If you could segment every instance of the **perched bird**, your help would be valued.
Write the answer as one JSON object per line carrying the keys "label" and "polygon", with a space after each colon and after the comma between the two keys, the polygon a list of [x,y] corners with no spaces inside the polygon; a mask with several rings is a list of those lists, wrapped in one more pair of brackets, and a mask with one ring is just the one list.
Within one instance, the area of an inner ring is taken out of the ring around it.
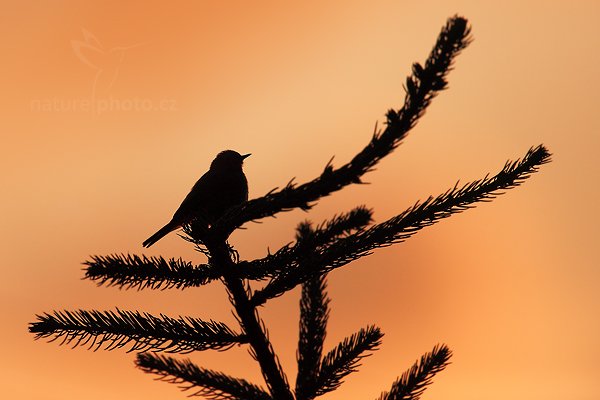
{"label": "perched bird", "polygon": [[248,184],[242,169],[243,162],[250,154],[241,155],[235,151],[227,150],[220,152],[212,162],[209,170],[197,181],[174,214],[170,222],[163,227],[143,243],[143,247],[149,247],[169,233],[198,218],[212,224],[217,220],[230,208],[248,200]]}

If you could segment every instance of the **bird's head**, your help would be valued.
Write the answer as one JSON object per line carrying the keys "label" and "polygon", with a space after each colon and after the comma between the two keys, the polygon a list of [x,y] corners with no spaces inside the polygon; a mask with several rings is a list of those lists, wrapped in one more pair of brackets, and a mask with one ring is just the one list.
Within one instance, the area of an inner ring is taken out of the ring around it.
{"label": "bird's head", "polygon": [[243,164],[243,160],[251,155],[249,154],[242,155],[235,151],[231,150],[226,150],[221,152],[220,152],[212,162],[210,168],[212,170],[225,170],[240,169]]}

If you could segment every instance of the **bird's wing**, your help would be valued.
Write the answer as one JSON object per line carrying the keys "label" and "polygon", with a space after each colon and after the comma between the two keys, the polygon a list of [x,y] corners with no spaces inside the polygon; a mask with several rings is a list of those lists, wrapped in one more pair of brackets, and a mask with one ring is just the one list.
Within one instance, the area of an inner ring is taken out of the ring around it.
{"label": "bird's wing", "polygon": [[174,214],[173,220],[179,222],[183,225],[191,220],[202,206],[202,200],[206,193],[211,191],[212,174],[208,171],[196,182],[179,207]]}

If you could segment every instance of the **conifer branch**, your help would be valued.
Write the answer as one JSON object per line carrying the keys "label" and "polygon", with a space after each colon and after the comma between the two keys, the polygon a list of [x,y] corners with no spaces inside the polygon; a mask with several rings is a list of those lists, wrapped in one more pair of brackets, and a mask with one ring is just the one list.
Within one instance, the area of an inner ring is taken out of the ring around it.
{"label": "conifer branch", "polygon": [[430,385],[435,374],[443,370],[449,363],[452,353],[446,345],[436,345],[431,352],[424,355],[417,362],[392,384],[390,391],[381,394],[378,400],[418,400],[428,385]]}
{"label": "conifer branch", "polygon": [[298,232],[296,237],[298,244],[306,246],[324,246],[336,240],[341,237],[347,236],[357,231],[361,230],[370,223],[372,222],[372,217],[373,211],[362,204],[346,213],[335,215],[329,220],[323,222],[314,228],[308,223],[302,224],[297,228]]}
{"label": "conifer branch", "polygon": [[346,237],[353,233],[363,230],[372,220],[372,210],[363,206],[359,206],[346,213],[336,215],[332,218],[319,224],[316,228],[312,228],[309,223],[300,224],[297,229],[299,233],[309,227],[311,231],[310,235],[297,236],[296,244],[287,244],[276,252],[261,259],[239,262],[240,276],[246,279],[260,280],[269,277],[274,277],[294,263],[296,263],[305,256],[306,252],[325,246],[340,238]]}
{"label": "conifer branch", "polygon": [[404,241],[422,229],[452,215],[474,207],[474,203],[490,201],[508,189],[517,187],[544,164],[550,162],[550,154],[546,148],[541,145],[529,150],[522,160],[508,161],[500,172],[494,176],[477,180],[459,187],[458,183],[451,189],[436,197],[429,197],[425,202],[419,202],[402,213],[384,222],[339,240],[324,248],[305,254],[305,257],[310,258],[310,262],[301,268],[299,263],[295,263],[272,280],[262,289],[255,292],[253,299],[254,304],[264,304],[268,299],[278,296],[311,278],[316,274],[320,274],[345,265],[372,252],[376,248],[386,247]]}
{"label": "conifer branch", "polygon": [[[327,283],[325,274],[308,279],[302,286],[302,291],[300,303],[300,329],[297,356],[298,368],[295,391],[297,400],[311,400],[316,396],[318,376],[323,346],[326,335],[326,329],[329,313],[328,305],[330,301],[326,291]],[[300,242],[303,237],[314,233],[309,226],[300,225],[298,238]]]}
{"label": "conifer branch", "polygon": [[223,280],[230,297],[230,301],[235,308],[238,320],[251,347],[251,353],[261,366],[261,371],[272,397],[278,400],[294,400],[287,378],[280,364],[277,356],[268,337],[268,332],[259,316],[255,306],[250,302],[251,294],[250,289],[237,275],[236,269],[237,265],[231,258],[232,254],[231,249],[225,242],[209,234],[205,239],[204,243],[210,256],[210,262],[223,272]]}
{"label": "conifer branch", "polygon": [[188,317],[175,319],[162,314],[158,317],[135,311],[123,311],[118,309],[114,311],[81,310],[75,311],[56,311],[52,314],[37,315],[38,321],[30,324],[29,331],[36,334],[36,339],[50,338],[50,341],[61,340],[61,344],[67,344],[73,347],[90,345],[87,348],[96,350],[104,346],[104,350],[113,350],[131,344],[129,351],[161,351],[185,353],[210,349],[224,349],[234,345],[248,342],[247,337],[235,333],[223,323]]}
{"label": "conifer branch", "polygon": [[325,356],[322,361],[319,370],[319,374],[317,379],[316,396],[319,396],[336,389],[343,383],[343,378],[352,372],[355,372],[360,365],[360,360],[370,355],[365,353],[371,351],[375,351],[380,344],[383,334],[377,326],[369,326],[365,329],[362,329],[358,332],[347,338]]}
{"label": "conifer branch", "polygon": [[182,289],[204,285],[221,277],[218,271],[209,264],[194,265],[190,262],[172,258],[167,260],[162,257],[152,257],[133,255],[115,254],[106,256],[92,256],[91,260],[84,262],[85,268],[85,279],[96,281],[98,285],[117,286],[121,288],[135,288],[139,290],[148,288],[153,289],[166,289],[173,288]]}
{"label": "conifer branch", "polygon": [[137,354],[136,366],[145,372],[160,375],[157,379],[176,384],[184,391],[195,390],[190,396],[203,396],[210,399],[221,400],[272,400],[271,396],[261,388],[243,379],[231,377],[225,374],[199,367],[187,359],[179,360],[169,357],[147,353]]}
{"label": "conifer branch", "polygon": [[234,230],[246,222],[272,216],[280,212],[300,208],[306,211],[312,207],[312,203],[350,184],[361,183],[361,177],[372,169],[381,159],[389,154],[398,146],[425,111],[427,107],[440,90],[444,90],[447,86],[446,76],[452,68],[455,57],[471,42],[470,31],[467,20],[456,15],[448,20],[438,37],[437,41],[423,67],[416,62],[413,66],[412,75],[407,78],[405,88],[406,92],[404,104],[401,109],[388,111],[385,130],[381,131],[376,128],[372,138],[365,148],[348,163],[336,169],[328,162],[320,176],[309,182],[299,185],[290,182],[281,190],[273,190],[263,197],[254,199],[234,208],[221,218],[212,229],[216,236],[225,238]]}

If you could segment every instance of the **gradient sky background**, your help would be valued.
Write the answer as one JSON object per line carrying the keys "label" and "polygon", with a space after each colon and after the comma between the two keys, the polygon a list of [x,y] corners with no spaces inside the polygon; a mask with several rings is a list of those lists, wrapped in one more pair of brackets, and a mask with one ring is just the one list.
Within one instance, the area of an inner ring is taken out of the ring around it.
{"label": "gradient sky background", "polygon": [[[26,327],[37,313],[59,309],[130,309],[219,320],[236,325],[223,289],[218,283],[194,291],[121,291],[84,282],[81,263],[93,254],[131,253],[204,260],[173,233],[146,252],[140,242],[165,223],[218,151],[229,148],[253,154],[245,165],[253,198],[295,177],[302,182],[319,174],[332,154],[338,166],[363,147],[388,108],[402,105],[402,85],[413,61],[424,61],[447,17],[459,12],[471,21],[475,41],[458,59],[447,91],[439,96],[401,147],[366,178],[372,184],[354,187],[323,200],[309,215],[295,211],[236,232],[231,240],[245,259],[260,257],[293,239],[295,224],[307,217],[317,222],[362,203],[374,207],[376,221],[383,221],[429,195],[442,193],[460,179],[464,182],[498,171],[507,159],[522,157],[530,146],[545,143],[555,159],[523,185],[492,202],[428,228],[404,244],[379,251],[330,275],[331,315],[326,350],[361,327],[375,323],[386,333],[382,347],[328,399],[374,399],[420,356],[439,342],[447,343],[454,351],[453,364],[437,377],[425,396],[429,399],[600,399],[599,236],[598,198],[600,1],[399,1],[375,0],[318,2],[234,1],[172,2],[8,2],[0,15],[2,58],[0,120],[3,155],[0,159],[3,275],[0,293],[2,317],[0,378],[4,399],[174,399],[186,397],[173,385],[156,381],[133,367],[134,356],[123,351],[93,352],[33,340]],[[294,381],[298,290],[261,309],[290,380]],[[200,364],[263,384],[258,368],[244,348],[229,351],[197,353],[191,357]],[[74,51],[79,41],[96,47]]]}

